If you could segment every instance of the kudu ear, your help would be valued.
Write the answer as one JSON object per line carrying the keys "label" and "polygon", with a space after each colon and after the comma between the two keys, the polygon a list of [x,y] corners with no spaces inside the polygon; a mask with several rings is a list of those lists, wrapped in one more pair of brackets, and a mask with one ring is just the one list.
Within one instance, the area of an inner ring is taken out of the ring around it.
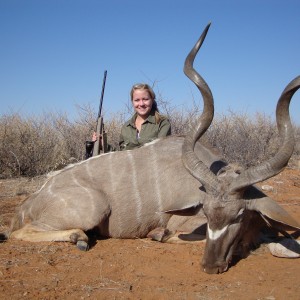
{"label": "kudu ear", "polygon": [[[171,203],[163,208],[164,210],[160,213],[164,213],[171,214],[181,216],[192,216],[197,215],[203,206],[204,201],[206,201],[207,196],[204,192],[201,198],[199,195],[189,196],[182,201],[178,201]],[[178,203],[182,203],[179,206]]]}
{"label": "kudu ear", "polygon": [[[261,197],[263,198],[259,198],[251,200],[246,200],[246,207],[248,210],[252,210],[256,211],[261,214],[261,215],[270,219],[280,224],[280,225],[284,225],[285,230],[299,230],[300,226],[298,222],[291,216],[282,207],[278,205],[275,201],[268,197]],[[274,225],[273,223],[269,225]],[[267,221],[267,219],[264,220]]]}
{"label": "kudu ear", "polygon": [[162,212],[164,213],[181,216],[193,216],[198,214],[201,209],[203,205],[201,204],[196,205],[187,207],[186,207],[179,209],[172,209],[164,211]]}

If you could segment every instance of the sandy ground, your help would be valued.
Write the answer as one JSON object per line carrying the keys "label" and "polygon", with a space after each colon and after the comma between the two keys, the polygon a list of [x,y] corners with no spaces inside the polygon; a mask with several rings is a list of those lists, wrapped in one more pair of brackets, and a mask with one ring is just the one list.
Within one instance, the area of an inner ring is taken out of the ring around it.
{"label": "sandy ground", "polygon": [[[208,275],[201,271],[200,264],[205,244],[163,244],[146,239],[127,240],[107,239],[96,241],[94,246],[87,252],[81,252],[75,246],[68,243],[33,243],[11,240],[0,244],[0,299],[174,299],[290,299],[300,299],[300,259],[286,259],[273,257],[264,244],[245,259],[240,260],[225,273],[217,275]],[[298,220],[300,220],[300,170],[286,169],[283,173],[261,184],[271,185],[274,189],[267,194],[277,201]],[[4,231],[7,227],[15,207],[40,185],[43,179],[35,180],[20,179],[16,180],[0,180],[0,231]]]}

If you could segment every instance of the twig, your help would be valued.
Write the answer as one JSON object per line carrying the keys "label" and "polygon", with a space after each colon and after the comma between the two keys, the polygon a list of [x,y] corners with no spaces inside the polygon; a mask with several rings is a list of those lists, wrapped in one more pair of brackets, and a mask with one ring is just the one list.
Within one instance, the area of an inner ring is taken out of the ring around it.
{"label": "twig", "polygon": [[20,176],[20,172],[21,174],[20,169],[20,164],[18,159],[14,152],[10,150],[10,153],[12,153],[16,160],[18,164],[19,170],[19,178]]}

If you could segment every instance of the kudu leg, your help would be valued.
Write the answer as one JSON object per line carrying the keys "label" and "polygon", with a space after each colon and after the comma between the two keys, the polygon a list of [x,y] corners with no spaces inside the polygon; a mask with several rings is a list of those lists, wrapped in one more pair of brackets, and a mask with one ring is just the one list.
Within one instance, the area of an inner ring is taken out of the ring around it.
{"label": "kudu leg", "polygon": [[180,216],[173,215],[168,223],[167,228],[157,228],[152,231],[146,236],[156,241],[168,243],[180,243],[201,242],[205,241],[206,237],[206,218],[202,215],[197,215],[192,217]]}
{"label": "kudu leg", "polygon": [[86,234],[81,229],[59,230],[60,231],[53,230],[45,231],[36,226],[32,224],[27,224],[20,229],[13,232],[10,236],[10,238],[19,239],[24,241],[37,242],[44,242],[61,241],[70,242],[76,244],[79,249],[84,251],[88,250],[88,238]]}

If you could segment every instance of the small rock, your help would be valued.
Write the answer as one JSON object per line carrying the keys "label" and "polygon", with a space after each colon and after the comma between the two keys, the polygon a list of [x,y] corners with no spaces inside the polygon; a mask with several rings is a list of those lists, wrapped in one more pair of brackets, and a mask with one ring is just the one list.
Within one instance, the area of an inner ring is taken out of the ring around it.
{"label": "small rock", "polygon": [[265,191],[269,192],[274,190],[274,188],[272,186],[268,185],[264,185],[261,187],[263,191]]}
{"label": "small rock", "polygon": [[280,180],[275,180],[273,181],[277,184],[284,184],[284,182]]}

